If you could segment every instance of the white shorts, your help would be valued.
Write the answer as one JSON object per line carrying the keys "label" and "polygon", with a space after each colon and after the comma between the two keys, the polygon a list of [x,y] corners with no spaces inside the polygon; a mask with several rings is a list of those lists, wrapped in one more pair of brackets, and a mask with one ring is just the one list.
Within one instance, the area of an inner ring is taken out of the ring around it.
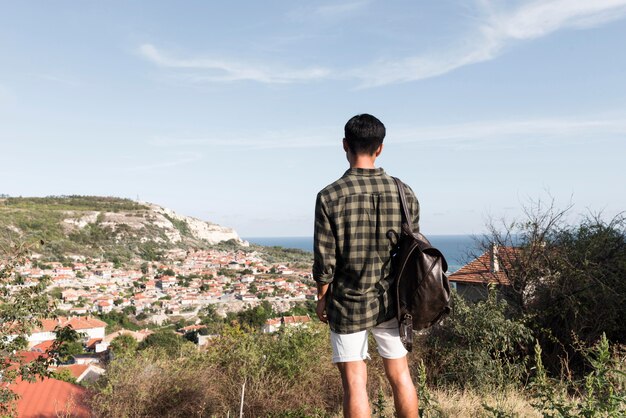
{"label": "white shorts", "polygon": [[[368,332],[366,330],[349,334],[337,334],[331,330],[330,337],[333,354],[332,362],[335,363],[365,360],[370,358],[368,351]],[[375,338],[377,345],[377,349],[382,358],[391,359],[404,357],[408,353],[400,340],[398,323],[397,319],[394,318],[381,324],[370,330]]]}

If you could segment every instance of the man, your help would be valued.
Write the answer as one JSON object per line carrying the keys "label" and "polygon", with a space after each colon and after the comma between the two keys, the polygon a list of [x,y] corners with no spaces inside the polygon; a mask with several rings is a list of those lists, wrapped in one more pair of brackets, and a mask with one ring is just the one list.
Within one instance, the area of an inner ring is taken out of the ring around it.
{"label": "man", "polygon": [[[367,333],[372,331],[377,343],[377,349],[383,360],[386,375],[392,387],[396,412],[401,417],[418,417],[418,404],[417,395],[408,368],[405,349],[400,340],[394,298],[390,289],[393,283],[390,273],[390,252],[393,246],[387,237],[388,230],[400,231],[402,218],[398,191],[393,179],[381,168],[375,168],[375,161],[382,151],[386,127],[373,115],[363,114],[351,118],[345,126],[344,150],[350,167],[342,177],[319,192],[316,199],[315,219],[313,276],[317,283],[318,291],[317,315],[320,320],[330,325],[333,359],[340,371],[344,393],[343,401],[344,417],[370,417],[370,408],[366,388],[367,372],[364,360],[368,358]],[[407,187],[407,200],[413,223],[416,228],[419,220],[419,205],[413,191]]]}

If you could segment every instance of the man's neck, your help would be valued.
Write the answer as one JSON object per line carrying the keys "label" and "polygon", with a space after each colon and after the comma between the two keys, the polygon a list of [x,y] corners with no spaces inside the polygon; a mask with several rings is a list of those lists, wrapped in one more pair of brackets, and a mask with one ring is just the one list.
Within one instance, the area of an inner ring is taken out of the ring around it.
{"label": "man's neck", "polygon": [[375,169],[375,157],[367,155],[357,155],[349,160],[350,168]]}

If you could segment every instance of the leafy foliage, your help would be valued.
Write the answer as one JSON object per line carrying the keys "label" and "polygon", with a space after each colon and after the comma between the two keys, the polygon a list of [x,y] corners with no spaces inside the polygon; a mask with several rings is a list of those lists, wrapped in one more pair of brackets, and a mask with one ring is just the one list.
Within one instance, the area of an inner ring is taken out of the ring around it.
{"label": "leafy foliage", "polygon": [[[536,373],[531,385],[533,392],[534,401],[533,406],[542,411],[544,417],[623,417],[626,413],[626,375],[615,360],[617,356],[611,353],[609,342],[604,334],[592,348],[578,348],[591,366],[591,370],[582,381],[572,381],[560,382],[548,377],[541,358],[542,352],[539,344],[535,344],[535,367]],[[567,395],[568,388],[578,395],[573,399]]]}
{"label": "leafy foliage", "polygon": [[139,345],[138,350],[144,350],[148,348],[158,348],[164,350],[166,354],[171,357],[175,357],[179,356],[186,341],[179,335],[170,330],[160,330],[146,337]]}
{"label": "leafy foliage", "polygon": [[0,416],[13,413],[17,395],[11,391],[7,384],[12,382],[19,377],[24,380],[33,381],[39,376],[45,376],[49,375],[47,368],[52,358],[41,357],[31,362],[27,362],[17,353],[25,347],[28,336],[34,328],[41,325],[41,320],[51,315],[55,307],[54,303],[50,300],[45,290],[50,281],[49,278],[44,277],[31,286],[20,286],[21,278],[15,275],[14,271],[17,266],[23,264],[35,244],[29,244],[10,242],[6,244],[0,244],[0,381],[4,384],[0,384]]}
{"label": "leafy foliage", "polygon": [[134,355],[138,347],[138,343],[136,339],[130,335],[126,334],[121,334],[114,338],[111,342],[109,346],[109,350],[117,357],[124,356],[130,356]]}
{"label": "leafy foliage", "polygon": [[626,343],[626,306],[623,302],[626,294],[626,220],[621,214],[609,221],[605,221],[599,216],[586,216],[578,224],[570,225],[564,221],[569,208],[559,211],[553,204],[546,206],[539,202],[527,209],[527,220],[506,225],[502,232],[492,226],[492,233],[488,240],[502,246],[517,246],[517,251],[505,253],[505,259],[501,260],[513,289],[513,307],[518,315],[530,318],[529,325],[534,331],[546,355],[548,371],[558,372],[561,366],[561,359],[567,359],[567,367],[579,375],[585,372],[585,363],[580,351],[574,350],[577,340],[589,344],[599,339],[604,332],[609,341],[622,344]]}
{"label": "leafy foliage", "polygon": [[83,346],[81,342],[82,335],[71,327],[71,325],[63,327],[57,326],[54,330],[56,337],[54,342],[50,350],[51,354],[62,363],[68,363],[71,359],[73,355],[80,354],[84,352]]}
{"label": "leafy foliage", "polygon": [[452,384],[462,388],[466,387],[490,389],[495,387],[500,388],[512,383],[518,385],[525,372],[527,346],[532,340],[531,331],[522,321],[506,318],[507,303],[503,300],[498,300],[496,292],[492,289],[487,300],[478,302],[474,305],[467,303],[455,293],[453,293],[454,314],[439,327],[435,328],[426,338],[426,346],[424,356],[428,365],[428,369],[433,371],[433,379],[435,384]]}

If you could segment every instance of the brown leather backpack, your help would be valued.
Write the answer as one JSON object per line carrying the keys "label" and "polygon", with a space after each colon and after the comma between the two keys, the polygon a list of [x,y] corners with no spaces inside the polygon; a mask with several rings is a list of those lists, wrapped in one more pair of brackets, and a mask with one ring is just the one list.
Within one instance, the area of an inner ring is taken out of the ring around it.
{"label": "brown leather backpack", "polygon": [[394,231],[389,231],[388,238],[394,242],[392,253],[392,273],[395,278],[395,287],[397,299],[397,315],[399,323],[401,340],[408,351],[412,351],[413,339],[413,331],[425,329],[439,322],[445,315],[450,313],[450,291],[448,279],[445,273],[447,269],[447,263],[444,256],[438,249],[434,248],[423,234],[413,231],[411,217],[408,212],[404,185],[400,180],[394,177],[400,197],[402,216],[402,225],[400,234]]}

